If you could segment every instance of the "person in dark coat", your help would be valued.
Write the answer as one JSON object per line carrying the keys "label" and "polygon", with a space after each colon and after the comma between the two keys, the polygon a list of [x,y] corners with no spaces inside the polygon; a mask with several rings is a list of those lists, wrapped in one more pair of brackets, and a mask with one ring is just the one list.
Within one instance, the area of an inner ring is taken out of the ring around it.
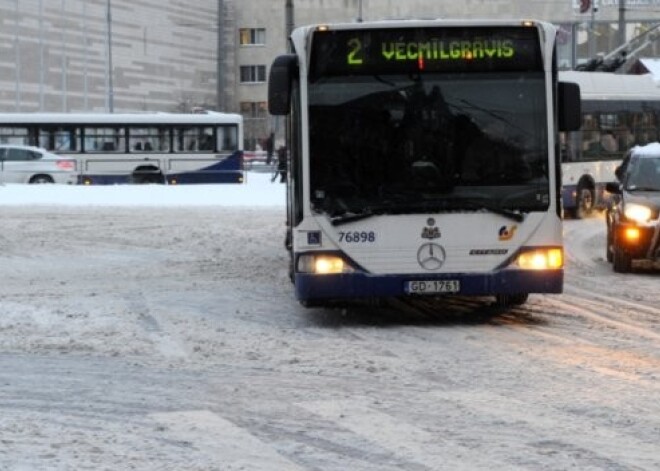
{"label": "person in dark coat", "polygon": [[277,171],[273,176],[271,181],[275,181],[279,173],[280,178],[280,182],[282,183],[286,182],[287,172],[287,150],[285,146],[280,146],[277,151],[278,160]]}

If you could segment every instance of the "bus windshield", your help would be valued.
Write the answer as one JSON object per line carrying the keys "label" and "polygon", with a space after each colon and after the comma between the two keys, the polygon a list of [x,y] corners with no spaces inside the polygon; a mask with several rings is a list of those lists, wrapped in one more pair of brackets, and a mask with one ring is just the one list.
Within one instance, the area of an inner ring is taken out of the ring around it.
{"label": "bus windshield", "polygon": [[334,216],[367,212],[377,214],[418,213],[466,210],[516,211],[522,213],[547,210],[549,203],[548,126],[545,79],[540,65],[536,63],[501,66],[492,63],[472,68],[460,64],[451,70],[419,64],[403,71],[398,64],[389,70],[387,64],[377,64],[377,74],[348,70],[344,65],[314,57],[309,85],[310,193],[314,210]]}

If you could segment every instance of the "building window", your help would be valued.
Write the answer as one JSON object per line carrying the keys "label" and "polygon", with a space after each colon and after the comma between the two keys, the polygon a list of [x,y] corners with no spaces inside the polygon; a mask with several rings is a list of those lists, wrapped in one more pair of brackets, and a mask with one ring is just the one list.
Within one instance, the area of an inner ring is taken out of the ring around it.
{"label": "building window", "polygon": [[267,102],[264,101],[260,102],[241,102],[240,105],[241,113],[244,117],[249,118],[264,118],[268,116],[268,111]]}
{"label": "building window", "polygon": [[265,45],[265,38],[266,32],[265,28],[242,28],[239,30],[240,40],[240,46],[251,45]]}
{"label": "building window", "polygon": [[261,83],[266,82],[266,65],[251,65],[249,66],[240,66],[240,83]]}

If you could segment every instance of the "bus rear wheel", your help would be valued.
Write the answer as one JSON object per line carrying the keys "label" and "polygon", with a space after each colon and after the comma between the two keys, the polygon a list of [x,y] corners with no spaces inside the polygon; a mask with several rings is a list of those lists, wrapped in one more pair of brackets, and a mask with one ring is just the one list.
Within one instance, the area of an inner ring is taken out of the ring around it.
{"label": "bus rear wheel", "polygon": [[579,186],[577,192],[575,214],[578,219],[586,218],[592,215],[594,208],[594,201],[595,197],[593,189],[587,186]]}
{"label": "bus rear wheel", "polygon": [[49,175],[43,175],[39,174],[41,175],[36,175],[32,177],[29,181],[30,184],[50,184],[54,183],[54,182],[53,178]]}
{"label": "bus rear wheel", "polygon": [[157,167],[149,166],[145,166],[143,167],[139,167],[134,170],[131,177],[131,182],[137,184],[165,184],[165,179],[161,171]]}

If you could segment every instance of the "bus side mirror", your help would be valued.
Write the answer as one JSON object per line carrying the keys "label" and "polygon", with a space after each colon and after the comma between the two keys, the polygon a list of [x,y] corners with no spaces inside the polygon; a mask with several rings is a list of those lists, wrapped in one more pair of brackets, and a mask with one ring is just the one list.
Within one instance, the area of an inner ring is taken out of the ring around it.
{"label": "bus side mirror", "polygon": [[558,87],[558,119],[559,131],[575,131],[580,129],[581,125],[581,98],[579,84],[568,82],[559,82]]}
{"label": "bus side mirror", "polygon": [[287,54],[276,57],[271,66],[268,84],[268,106],[270,114],[275,115],[288,115],[290,110],[292,83],[295,71],[297,70],[297,56],[293,54]]}

